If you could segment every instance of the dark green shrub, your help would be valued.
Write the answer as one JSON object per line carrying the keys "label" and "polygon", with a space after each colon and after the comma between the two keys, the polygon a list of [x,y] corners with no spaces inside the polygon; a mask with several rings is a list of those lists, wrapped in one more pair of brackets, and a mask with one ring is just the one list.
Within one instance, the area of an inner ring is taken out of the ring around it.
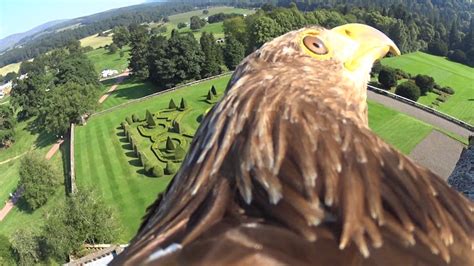
{"label": "dark green shrub", "polygon": [[139,122],[140,121],[139,117],[135,114],[133,114],[132,117],[133,122]]}
{"label": "dark green shrub", "polygon": [[181,110],[185,110],[187,107],[187,102],[183,99],[185,98],[181,98],[180,107]]}
{"label": "dark green shrub", "polygon": [[214,85],[212,85],[211,90],[210,90],[213,95],[216,96],[217,95],[217,91]]}
{"label": "dark green shrub", "polygon": [[399,68],[395,69],[396,75],[397,75],[402,78],[407,79],[411,78],[410,77],[410,75],[406,72],[401,69],[397,69]]}
{"label": "dark green shrub", "polygon": [[391,68],[384,67],[380,70],[378,78],[379,83],[381,83],[385,89],[389,89],[394,86],[397,85],[397,79],[395,70]]}
{"label": "dark green shrub", "polygon": [[451,95],[455,93],[455,91],[450,87],[443,87],[440,89],[443,93],[444,92]]}
{"label": "dark green shrub", "polygon": [[167,175],[171,175],[176,173],[177,169],[175,165],[171,162],[167,162],[166,167],[164,170],[164,173]]}
{"label": "dark green shrub", "polygon": [[162,167],[158,165],[155,165],[152,170],[152,175],[155,177],[160,177],[164,175],[164,171]]}
{"label": "dark green shrub", "polygon": [[208,100],[212,100],[213,96],[212,92],[210,91],[212,90],[209,90],[207,95],[206,98]]}
{"label": "dark green shrub", "polygon": [[179,122],[175,121],[174,121],[173,126],[173,131],[176,133],[181,134],[181,128]]}
{"label": "dark green shrub", "polygon": [[186,153],[186,151],[180,146],[182,145],[177,145],[176,149],[175,150],[175,159],[177,160],[181,160],[185,157]]}
{"label": "dark green shrub", "polygon": [[152,170],[154,166],[151,162],[145,159],[143,163],[144,169],[145,172],[151,174],[152,172]]}
{"label": "dark green shrub", "polygon": [[463,64],[467,62],[467,57],[465,53],[461,50],[457,49],[456,50],[449,52],[447,56],[450,60],[455,62],[462,63]]}
{"label": "dark green shrub", "polygon": [[383,66],[382,65],[378,59],[377,61],[375,61],[372,67],[371,72],[371,76],[374,77],[378,74],[379,74],[379,73]]}
{"label": "dark green shrub", "polygon": [[174,101],[172,100],[174,99],[171,99],[168,106],[169,109],[176,109],[177,107]]}
{"label": "dark green shrub", "polygon": [[445,102],[446,100],[446,98],[442,96],[439,96],[435,99],[440,102]]}
{"label": "dark green shrub", "polygon": [[407,98],[414,101],[417,101],[420,96],[420,90],[416,84],[412,81],[411,80],[402,83],[396,87],[396,89],[395,93],[400,96]]}
{"label": "dark green shrub", "polygon": [[428,52],[431,54],[441,56],[446,56],[448,52],[448,48],[447,44],[442,41],[438,41],[432,41],[428,46]]}
{"label": "dark green shrub", "polygon": [[156,122],[154,121],[153,116],[149,110],[146,110],[146,118],[147,124],[149,128],[154,128],[156,126]]}
{"label": "dark green shrub", "polygon": [[138,153],[139,156],[138,156],[143,167],[144,165],[144,168],[148,160],[146,156],[143,154],[145,153],[139,152]]}
{"label": "dark green shrub", "polygon": [[176,147],[175,146],[171,138],[168,135],[166,142],[166,149],[167,151],[171,151],[175,150]]}
{"label": "dark green shrub", "polygon": [[126,121],[129,125],[133,125],[131,124],[133,123],[131,118],[130,117],[126,117]]}
{"label": "dark green shrub", "polygon": [[420,74],[415,77],[415,81],[416,85],[420,88],[421,95],[425,95],[428,93],[426,92],[432,91],[433,87],[435,83],[433,78],[427,75],[422,75]]}
{"label": "dark green shrub", "polygon": [[122,130],[123,128],[125,131],[126,127],[127,121],[126,123],[125,121],[121,123]]}

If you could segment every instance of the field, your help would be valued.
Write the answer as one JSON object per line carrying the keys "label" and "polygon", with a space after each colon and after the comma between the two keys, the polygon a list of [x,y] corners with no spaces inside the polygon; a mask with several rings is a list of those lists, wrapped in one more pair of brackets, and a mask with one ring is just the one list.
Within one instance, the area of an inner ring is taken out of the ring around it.
{"label": "field", "polygon": [[[132,78],[126,78],[116,89],[116,90],[110,93],[106,101],[101,104],[100,110],[104,110],[117,105],[121,104],[130,100],[140,98],[153,93],[157,91],[153,88],[156,87],[149,82],[134,81]],[[104,84],[107,90],[115,83],[112,82],[108,82]]]}
{"label": "field", "polygon": [[[469,67],[458,63],[452,62],[444,58],[420,52],[416,52],[396,57],[386,58],[382,60],[382,64],[401,69],[412,74],[424,74],[432,76],[439,85],[452,87],[455,91],[455,94],[449,97],[447,101],[436,108],[440,111],[472,124],[474,124],[474,68]],[[428,96],[420,97],[419,102],[429,104],[435,96],[429,93]]]}
{"label": "field", "polygon": [[0,68],[0,75],[1,75],[5,76],[7,73],[12,72],[18,72],[21,62],[17,63],[15,63],[4,66]]}
{"label": "field", "polygon": [[[221,78],[205,82],[164,94],[160,96],[129,104],[116,110],[92,117],[85,126],[76,127],[76,138],[75,142],[76,152],[77,181],[79,189],[85,185],[95,185],[101,193],[107,203],[119,210],[120,220],[124,228],[121,240],[128,241],[135,233],[145,209],[156,197],[157,193],[163,190],[170,180],[170,176],[159,178],[150,177],[143,174],[143,169],[131,148],[120,126],[126,117],[136,114],[143,118],[146,110],[156,112],[167,107],[171,97],[176,101],[184,97],[192,110],[205,110],[209,105],[202,100],[203,95],[206,95],[211,85],[215,85],[219,94],[223,91],[230,76],[226,76]],[[399,149],[407,155],[433,128],[415,119],[388,109],[372,101],[369,105],[369,116],[371,128],[384,139]],[[188,122],[192,128],[196,128],[199,123]],[[103,103],[107,104],[108,99]]]}
{"label": "field", "polygon": [[119,73],[128,67],[129,49],[128,47],[124,47],[123,49],[125,53],[123,57],[120,57],[120,53],[118,50],[115,54],[110,54],[107,50],[103,48],[99,48],[92,51],[87,52],[86,55],[92,62],[94,65],[96,72],[100,73],[103,69],[114,69],[119,71]]}
{"label": "field", "polygon": [[112,35],[110,34],[107,36],[98,36],[98,34],[97,34],[82,38],[84,39],[80,39],[81,46],[86,47],[86,46],[90,46],[95,49],[112,43]]}

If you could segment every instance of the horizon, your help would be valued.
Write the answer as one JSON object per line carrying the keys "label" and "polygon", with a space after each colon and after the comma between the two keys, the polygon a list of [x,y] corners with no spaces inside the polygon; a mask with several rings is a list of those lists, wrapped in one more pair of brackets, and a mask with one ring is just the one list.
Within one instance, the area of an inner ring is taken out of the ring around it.
{"label": "horizon", "polygon": [[90,0],[75,0],[71,1],[63,0],[46,0],[42,1],[30,0],[4,0],[0,2],[0,39],[3,39],[14,34],[23,33],[28,31],[36,27],[52,21],[73,19],[79,17],[86,16],[105,11],[117,8],[145,3],[150,1],[142,0],[104,0],[100,1]]}

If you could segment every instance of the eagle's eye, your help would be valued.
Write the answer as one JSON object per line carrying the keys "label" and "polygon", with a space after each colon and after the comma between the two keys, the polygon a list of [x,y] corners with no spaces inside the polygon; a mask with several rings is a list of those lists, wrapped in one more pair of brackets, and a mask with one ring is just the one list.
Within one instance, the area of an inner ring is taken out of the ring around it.
{"label": "eagle's eye", "polygon": [[328,51],[326,47],[324,45],[322,41],[318,38],[314,36],[305,36],[303,40],[304,45],[312,52],[319,55],[324,55],[328,53]]}

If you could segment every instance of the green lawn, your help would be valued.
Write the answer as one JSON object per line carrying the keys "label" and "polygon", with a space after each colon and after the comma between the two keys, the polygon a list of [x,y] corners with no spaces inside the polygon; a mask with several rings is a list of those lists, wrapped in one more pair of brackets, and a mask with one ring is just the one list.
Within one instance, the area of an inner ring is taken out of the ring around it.
{"label": "green lawn", "polygon": [[[432,76],[439,85],[452,87],[455,91],[455,94],[449,97],[445,103],[441,103],[436,109],[474,125],[474,69],[465,65],[453,62],[439,56],[435,56],[420,52],[416,52],[396,57],[386,58],[382,60],[382,64],[401,69],[413,75],[420,74],[424,74]],[[421,97],[419,102],[426,104],[430,104],[434,96],[430,94],[427,96]]]}
{"label": "green lawn", "polygon": [[[189,107],[196,111],[208,109],[209,105],[202,100],[202,96],[206,95],[211,85],[215,85],[219,93],[223,91],[229,79],[229,75],[221,78],[205,82],[171,92],[139,102],[132,103],[114,111],[93,117],[88,121],[86,126],[76,126],[76,176],[79,189],[85,185],[93,185],[99,190],[107,203],[119,210],[120,223],[125,227],[120,239],[124,242],[129,240],[135,233],[146,208],[167,185],[170,180],[169,175],[162,178],[154,178],[143,175],[142,168],[123,134],[120,124],[126,117],[135,113],[142,118],[147,110],[155,112],[167,107],[171,98],[177,101],[183,97],[187,100]],[[370,125],[380,136],[406,154],[410,152],[425,136],[431,132],[432,127],[407,116],[388,109],[376,103],[369,103]],[[195,120],[186,122],[193,128],[197,128],[198,124]]]}
{"label": "green lawn", "polygon": [[117,70],[121,72],[128,67],[129,49],[128,47],[121,48],[125,51],[124,57],[120,57],[120,53],[118,50],[115,54],[110,54],[107,50],[103,48],[99,48],[86,53],[86,56],[93,62],[95,69],[98,73],[105,69],[113,69]]}
{"label": "green lawn", "polygon": [[[101,110],[107,109],[111,107],[115,106],[128,101],[134,99],[140,98],[158,91],[154,88],[157,88],[152,83],[148,82],[135,81],[135,80],[131,78],[127,78],[117,87],[115,91],[111,92],[108,98],[101,104],[100,109]],[[103,85],[106,86],[106,92],[114,83],[115,81],[109,80]]]}

